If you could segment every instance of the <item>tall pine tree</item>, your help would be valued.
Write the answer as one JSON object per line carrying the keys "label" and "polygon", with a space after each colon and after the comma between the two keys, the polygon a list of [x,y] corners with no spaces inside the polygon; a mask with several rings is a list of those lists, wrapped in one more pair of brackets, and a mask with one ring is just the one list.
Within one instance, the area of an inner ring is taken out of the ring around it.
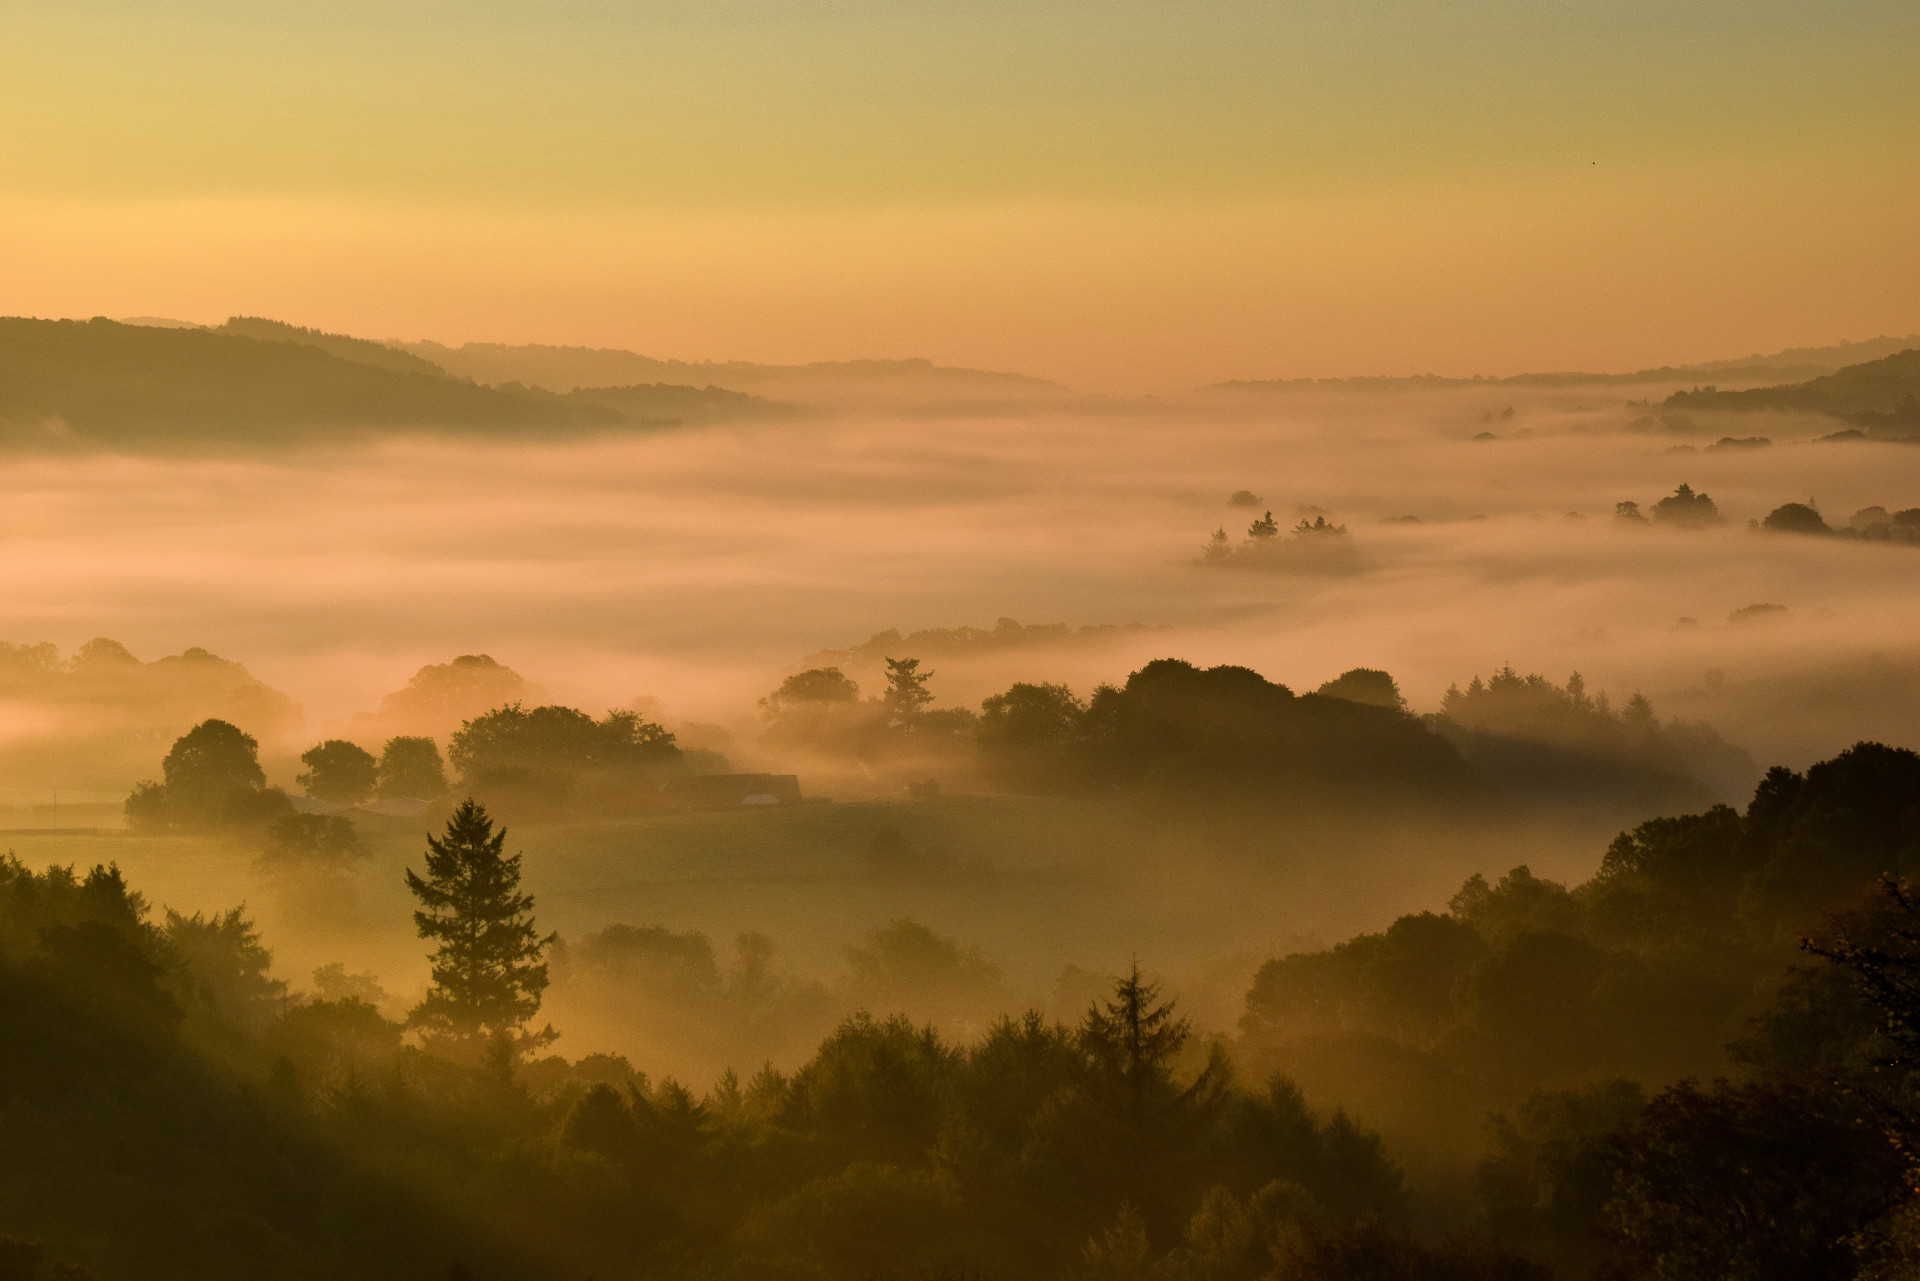
{"label": "tall pine tree", "polygon": [[426,878],[407,870],[407,884],[423,907],[413,914],[420,937],[438,941],[432,960],[433,987],[409,1016],[409,1023],[444,1048],[516,1053],[551,1042],[557,1035],[550,1026],[537,1033],[525,1033],[524,1026],[537,1012],[549,980],[544,953],[553,936],[539,936],[532,917],[533,898],[520,892],[520,855],[504,856],[505,829],[496,833],[485,809],[469,798],[451,817],[442,838],[427,837]]}

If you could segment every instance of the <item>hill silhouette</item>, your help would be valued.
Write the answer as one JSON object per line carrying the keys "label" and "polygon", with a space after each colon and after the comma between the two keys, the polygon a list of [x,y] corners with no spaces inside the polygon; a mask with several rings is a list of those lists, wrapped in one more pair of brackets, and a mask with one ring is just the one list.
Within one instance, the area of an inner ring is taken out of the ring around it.
{"label": "hill silhouette", "polygon": [[43,320],[0,317],[0,418],[15,440],[133,446],[191,442],[276,443],[333,436],[358,429],[421,428],[495,432],[577,425],[583,412],[421,372],[401,372],[336,356],[306,342],[263,339],[214,330],[130,326],[106,320]]}
{"label": "hill silhouette", "polygon": [[288,342],[314,347],[340,358],[397,372],[421,374],[439,378],[449,378],[447,371],[427,360],[376,341],[297,326],[281,321],[258,317],[236,316],[228,319],[216,332],[268,341]]}
{"label": "hill silhouette", "polygon": [[810,400],[835,399],[933,401],[987,401],[1063,395],[1066,389],[1045,380],[1018,374],[939,366],[926,359],[836,361],[784,366],[741,361],[701,362],[656,359],[627,350],[570,346],[469,343],[456,347],[425,341],[392,345],[455,374],[489,385],[519,383],[559,393],[629,384],[692,384],[785,399]]}
{"label": "hill silhouette", "polygon": [[1669,409],[1748,412],[1778,411],[1822,413],[1870,427],[1908,426],[1920,430],[1920,349],[1910,349],[1876,360],[1854,365],[1803,382],[1732,391],[1708,387],[1674,393],[1664,404]]}
{"label": "hill silhouette", "polygon": [[503,436],[658,425],[745,415],[774,408],[760,398],[716,388],[662,385],[603,387],[558,395],[535,388],[481,386],[416,356],[372,341],[251,317],[235,317],[219,327],[134,325],[98,318],[86,321],[0,318],[0,438],[17,445],[145,447],[216,444],[286,444],[397,430],[436,431]]}
{"label": "hill silhouette", "polygon": [[1207,393],[1262,393],[1333,389],[1368,391],[1416,390],[1473,385],[1535,387],[1590,385],[1630,385],[1712,378],[1731,383],[1774,383],[1784,379],[1813,379],[1920,346],[1920,336],[1882,337],[1821,348],[1793,348],[1770,354],[1679,366],[1662,366],[1623,373],[1545,372],[1500,376],[1451,377],[1434,375],[1234,380],[1198,389]]}

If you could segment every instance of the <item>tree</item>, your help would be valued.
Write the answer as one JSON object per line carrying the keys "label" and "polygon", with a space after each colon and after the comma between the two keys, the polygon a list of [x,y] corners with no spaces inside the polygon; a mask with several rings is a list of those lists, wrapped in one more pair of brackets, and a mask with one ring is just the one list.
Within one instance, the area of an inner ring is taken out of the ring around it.
{"label": "tree", "polygon": [[373,797],[377,779],[377,762],[370,752],[348,741],[335,739],[325,741],[309,749],[299,759],[309,770],[295,779],[308,796],[320,800],[358,806]]}
{"label": "tree", "polygon": [[841,752],[859,750],[880,726],[885,710],[872,700],[862,701],[857,684],[836,667],[810,669],[786,678],[776,690],[759,701],[767,719],[767,738],[789,746]]}
{"label": "tree", "polygon": [[1249,527],[1247,533],[1248,538],[1258,540],[1275,538],[1278,534],[1278,525],[1270,509],[1259,519],[1253,522]]}
{"label": "tree", "polygon": [[914,658],[896,659],[886,658],[888,688],[881,698],[890,724],[897,728],[909,728],[933,700],[933,694],[924,687],[934,672],[919,672],[920,659]]}
{"label": "tree", "polygon": [[1137,961],[1126,976],[1116,981],[1112,1000],[1091,1003],[1075,1038],[1080,1057],[1078,1091],[1053,1124],[1061,1126],[1053,1136],[1067,1164],[1058,1174],[1080,1181],[1084,1192],[1111,1205],[1129,1201],[1140,1210],[1152,1240],[1170,1241],[1193,1208],[1187,1196],[1198,1192],[1206,1177],[1199,1165],[1200,1146],[1229,1098],[1229,1067],[1217,1046],[1196,1078],[1182,1086],[1175,1076],[1176,1059],[1193,1034],[1188,1020],[1175,1017],[1173,1001],[1161,1002],[1158,987],[1142,977]]}
{"label": "tree", "polygon": [[836,667],[807,670],[786,678],[777,690],[759,702],[770,716],[777,716],[798,704],[854,703],[859,697],[858,685]]}
{"label": "tree", "polygon": [[1116,980],[1113,1000],[1091,1003],[1080,1030],[1080,1043],[1092,1076],[1107,1087],[1116,1089],[1130,1112],[1140,1113],[1159,1097],[1180,1093],[1173,1085],[1173,1060],[1191,1037],[1191,1025],[1185,1018],[1174,1018],[1175,1002],[1159,1002],[1159,986],[1143,978],[1136,960],[1127,976]]}
{"label": "tree", "polygon": [[166,910],[165,939],[188,975],[192,998],[209,1006],[223,1019],[257,1030],[267,1027],[286,1006],[286,982],[268,977],[273,955],[262,943],[252,922],[236,907],[222,913],[184,915],[171,909]]}
{"label": "tree", "polygon": [[1374,705],[1400,710],[1405,710],[1405,700],[1390,674],[1379,669],[1356,668],[1343,673],[1337,678],[1324,683],[1315,691],[1319,695],[1344,699],[1352,702]]}
{"label": "tree", "polygon": [[982,745],[1002,749],[1038,748],[1054,750],[1073,742],[1080,734],[1086,708],[1064,684],[1015,683],[1004,693],[983,700],[979,735]]}
{"label": "tree", "polygon": [[1682,483],[1673,494],[1656,502],[1652,509],[1654,521],[1683,528],[1703,528],[1722,524],[1726,521],[1708,495],[1694,491],[1688,484]]}
{"label": "tree", "polygon": [[1810,504],[1788,503],[1775,509],[1762,520],[1761,528],[1773,532],[1814,535],[1828,535],[1833,532],[1815,507]]}
{"label": "tree", "polygon": [[145,781],[136,785],[123,804],[123,812],[127,827],[134,832],[157,832],[165,830],[170,824],[171,816],[165,786],[157,782]]}
{"label": "tree", "polygon": [[453,737],[448,755],[468,781],[485,771],[514,768],[566,772],[664,764],[679,757],[672,733],[630,711],[612,711],[599,721],[574,708],[552,705],[527,709],[515,703],[470,720]]}
{"label": "tree", "polygon": [[448,786],[440,751],[431,737],[397,736],[387,740],[377,766],[376,794],[383,798],[404,797],[430,799],[446,794]]}
{"label": "tree", "polygon": [[199,724],[175,742],[163,762],[166,813],[173,822],[194,826],[210,826],[220,822],[236,800],[263,789],[266,779],[257,759],[257,740],[226,721],[210,719]]}
{"label": "tree", "polygon": [[618,812],[645,808],[658,796],[647,770],[677,766],[681,758],[672,733],[630,711],[614,711],[597,721],[578,709],[555,705],[526,709],[515,703],[468,721],[451,739],[449,756],[461,774],[463,786],[497,807],[535,820],[555,817],[575,806]]}
{"label": "tree", "polygon": [[489,1044],[521,1051],[547,1044],[557,1036],[550,1027],[532,1035],[521,1030],[538,1010],[549,977],[543,956],[553,936],[539,936],[532,917],[533,899],[519,891],[521,857],[504,855],[505,829],[496,833],[484,809],[470,799],[457,808],[441,838],[428,837],[425,879],[408,869],[406,883],[424,907],[413,914],[420,937],[436,941],[431,968],[433,986],[407,1020],[432,1040],[461,1049]]}

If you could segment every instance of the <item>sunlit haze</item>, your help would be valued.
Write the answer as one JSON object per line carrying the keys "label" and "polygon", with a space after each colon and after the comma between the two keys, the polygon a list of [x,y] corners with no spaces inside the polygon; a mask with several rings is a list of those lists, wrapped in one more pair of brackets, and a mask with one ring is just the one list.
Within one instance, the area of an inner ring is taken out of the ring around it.
{"label": "sunlit haze", "polygon": [[9,310],[42,316],[265,314],[376,337],[615,345],[663,357],[788,362],[893,355],[1029,372],[1095,391],[1170,391],[1232,377],[1639,368],[1905,331],[1920,261],[1907,214],[1920,196],[1920,94],[1907,70],[1920,15],[1899,0],[1849,2],[1200,4],[566,3],[240,4],[13,3],[0,10],[0,112],[0,223]]}

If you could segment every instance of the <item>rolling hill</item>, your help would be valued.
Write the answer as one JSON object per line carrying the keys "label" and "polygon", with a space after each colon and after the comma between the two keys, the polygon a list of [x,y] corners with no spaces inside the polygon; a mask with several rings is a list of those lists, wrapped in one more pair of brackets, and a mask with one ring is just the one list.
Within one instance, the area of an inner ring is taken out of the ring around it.
{"label": "rolling hill", "polygon": [[430,431],[503,437],[661,425],[744,416],[772,408],[754,396],[712,388],[655,385],[592,388],[562,396],[527,387],[488,387],[452,374],[417,356],[374,342],[256,318],[235,318],[217,328],[0,317],[0,438],[17,445],[83,445],[142,448],[218,443],[263,445],[328,440],[394,431]]}
{"label": "rolling hill", "polygon": [[1499,376],[1449,377],[1435,375],[1235,380],[1198,389],[1204,393],[1247,394],[1333,389],[1365,391],[1423,390],[1459,386],[1553,387],[1595,385],[1629,386],[1713,379],[1730,384],[1777,383],[1784,379],[1811,379],[1920,346],[1920,335],[1902,338],[1885,336],[1821,348],[1793,348],[1774,353],[1681,366],[1664,366],[1623,373],[1549,372]]}
{"label": "rolling hill", "polygon": [[1848,367],[1802,382],[1739,390],[1720,390],[1712,386],[1674,393],[1664,403],[1665,409],[1693,411],[1777,412],[1822,413],[1867,427],[1920,429],[1920,347]]}
{"label": "rolling hill", "polygon": [[196,442],[277,443],[386,428],[438,429],[493,434],[581,425],[583,409],[540,402],[434,374],[400,371],[338,357],[308,343],[261,339],[218,330],[137,326],[105,320],[48,320],[0,317],[0,421],[14,440],[131,446]]}
{"label": "rolling hill", "polygon": [[519,383],[559,393],[618,385],[663,384],[710,386],[784,400],[907,403],[987,403],[1063,396],[1068,390],[1053,382],[1017,374],[940,366],[924,359],[836,361],[786,366],[739,361],[701,362],[656,359],[626,350],[565,346],[470,343],[455,347],[424,341],[391,345],[457,375],[492,385]]}

